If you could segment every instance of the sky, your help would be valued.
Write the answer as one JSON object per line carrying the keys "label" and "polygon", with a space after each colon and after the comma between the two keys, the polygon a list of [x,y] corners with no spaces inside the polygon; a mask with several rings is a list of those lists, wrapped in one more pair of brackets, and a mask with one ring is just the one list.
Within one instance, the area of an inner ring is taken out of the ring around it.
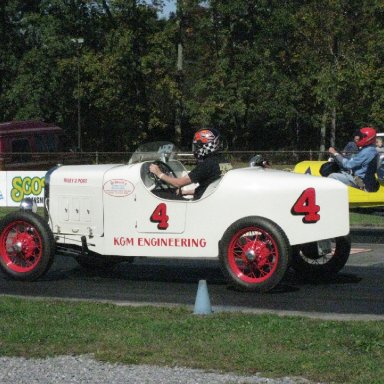
{"label": "sky", "polygon": [[[160,14],[158,15],[162,18],[165,17],[167,18],[168,17],[170,12],[175,12],[176,10],[176,6],[177,0],[164,0],[165,5],[164,8],[163,12]],[[199,4],[199,6],[206,7],[208,7],[209,3],[208,1],[200,1]],[[147,0],[145,1],[149,1],[151,0]]]}
{"label": "sky", "polygon": [[176,0],[165,0],[165,6],[163,11],[160,17],[168,17],[169,13],[171,12],[175,12],[176,6]]}
{"label": "sky", "polygon": [[[178,0],[164,0],[164,7],[163,12],[159,13],[158,17],[159,16],[161,18],[168,18],[170,13],[171,12],[175,12],[176,10],[176,1]],[[151,0],[144,0],[146,3],[151,4]]]}

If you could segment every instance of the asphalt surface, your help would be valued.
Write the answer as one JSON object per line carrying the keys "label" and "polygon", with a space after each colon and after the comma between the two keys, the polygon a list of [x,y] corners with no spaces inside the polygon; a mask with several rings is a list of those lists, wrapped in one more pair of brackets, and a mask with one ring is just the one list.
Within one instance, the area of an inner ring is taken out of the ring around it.
{"label": "asphalt surface", "polygon": [[[384,244],[384,228],[376,227],[352,227],[350,233],[353,243],[363,243]],[[384,223],[384,216],[383,221]]]}
{"label": "asphalt surface", "polygon": [[269,293],[263,294],[236,291],[227,285],[219,268],[218,262],[201,260],[137,259],[133,264],[123,263],[116,266],[109,272],[91,272],[81,268],[73,258],[57,257],[50,271],[41,280],[31,283],[13,281],[0,272],[0,294],[40,298],[42,297],[112,302],[123,305],[141,305],[145,304],[156,305],[184,305],[194,307],[199,280],[207,280],[209,296],[213,311],[237,311],[268,312],[291,315],[298,314],[313,317],[347,319],[377,319],[384,320],[384,244],[362,243],[353,243],[353,250],[347,265],[336,277],[327,281],[309,282],[302,280],[294,271],[289,271],[282,283]]}

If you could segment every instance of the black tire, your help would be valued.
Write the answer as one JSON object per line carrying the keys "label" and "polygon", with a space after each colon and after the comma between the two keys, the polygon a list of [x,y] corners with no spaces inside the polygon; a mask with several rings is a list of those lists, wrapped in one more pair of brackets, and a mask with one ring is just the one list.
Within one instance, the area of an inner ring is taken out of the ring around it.
{"label": "black tire", "polygon": [[220,246],[220,262],[223,273],[229,282],[237,288],[250,291],[266,292],[272,289],[281,281],[285,274],[289,265],[291,249],[287,237],[280,227],[271,221],[261,217],[251,216],[239,220],[231,225],[224,234]]}
{"label": "black tire", "polygon": [[9,276],[16,280],[33,281],[39,278],[45,274],[51,266],[54,259],[55,249],[55,241],[51,230],[48,225],[41,216],[31,212],[18,211],[9,214],[0,221],[0,268]]}
{"label": "black tire", "polygon": [[[315,242],[294,246],[292,252],[291,265],[295,271],[307,279],[314,279],[334,277],[345,265],[349,258],[351,246],[350,236],[344,236],[326,240],[331,242],[330,252],[323,246],[324,242]],[[322,250],[319,251],[318,243]]]}

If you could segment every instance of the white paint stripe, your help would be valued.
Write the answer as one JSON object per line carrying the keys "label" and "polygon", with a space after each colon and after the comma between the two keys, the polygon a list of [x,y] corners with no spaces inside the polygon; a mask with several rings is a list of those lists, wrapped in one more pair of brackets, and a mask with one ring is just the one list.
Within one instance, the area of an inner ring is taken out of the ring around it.
{"label": "white paint stripe", "polygon": [[356,254],[366,252],[371,252],[372,250],[373,249],[365,248],[351,248],[350,254]]}

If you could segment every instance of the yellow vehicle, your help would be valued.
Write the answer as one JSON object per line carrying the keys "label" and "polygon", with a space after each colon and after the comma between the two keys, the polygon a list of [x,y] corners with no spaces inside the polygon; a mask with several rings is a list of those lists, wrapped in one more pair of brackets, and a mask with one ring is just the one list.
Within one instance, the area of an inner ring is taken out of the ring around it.
{"label": "yellow vehicle", "polygon": [[[376,174],[379,186],[377,192],[368,192],[352,187],[348,187],[349,198],[349,202],[350,208],[367,207],[375,207],[384,206],[384,154],[381,154],[380,157],[378,169]],[[325,161],[302,161],[296,165],[293,171],[296,173],[304,174],[308,174],[321,177],[320,173],[320,169],[321,165],[325,163]]]}

